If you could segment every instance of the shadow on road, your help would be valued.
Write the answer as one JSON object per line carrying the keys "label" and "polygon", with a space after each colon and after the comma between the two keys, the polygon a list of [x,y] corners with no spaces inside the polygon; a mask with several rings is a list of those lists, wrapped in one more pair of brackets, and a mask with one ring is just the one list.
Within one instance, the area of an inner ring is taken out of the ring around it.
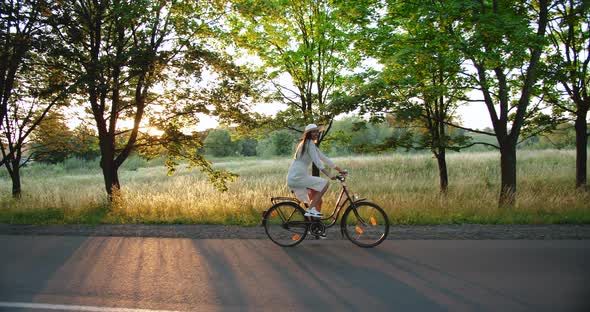
{"label": "shadow on road", "polygon": [[361,249],[345,241],[307,241],[294,248],[281,248],[266,240],[203,240],[156,238],[25,236],[0,236],[0,301],[25,302],[192,311],[228,310],[233,311],[261,310],[274,311],[550,311],[558,310],[577,311],[588,302],[577,302],[588,295],[587,259],[590,255],[590,249],[577,242],[515,242],[493,241],[485,242],[427,241],[387,242],[374,249]]}
{"label": "shadow on road", "polygon": [[48,281],[53,278],[60,269],[76,251],[83,247],[88,239],[80,237],[76,238],[55,236],[47,237],[31,236],[21,237],[18,244],[13,243],[10,236],[2,236],[0,239],[0,250],[2,250],[2,265],[0,265],[0,301],[4,300],[26,302],[33,302],[38,294],[44,290]]}
{"label": "shadow on road", "polygon": [[[211,282],[210,286],[213,292],[224,305],[245,310],[276,307],[285,310],[318,311],[364,311],[373,309],[377,311],[389,311],[393,309],[401,311],[444,311],[448,309],[410,285],[393,277],[381,267],[370,265],[377,260],[374,255],[353,262],[334,252],[335,245],[308,243],[294,248],[282,248],[272,245],[265,241],[251,240],[232,244],[225,243],[222,247],[214,242],[202,241],[194,244],[197,251],[203,255]],[[363,251],[353,247],[349,250],[357,259]]]}

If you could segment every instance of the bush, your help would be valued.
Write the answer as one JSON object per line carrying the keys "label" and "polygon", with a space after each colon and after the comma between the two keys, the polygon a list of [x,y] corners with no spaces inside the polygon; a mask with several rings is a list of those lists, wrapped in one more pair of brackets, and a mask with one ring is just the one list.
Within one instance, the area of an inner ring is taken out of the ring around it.
{"label": "bush", "polygon": [[237,150],[237,144],[231,141],[231,136],[229,131],[224,129],[212,129],[209,133],[204,141],[205,151],[206,154],[216,157],[224,157],[236,154]]}
{"label": "bush", "polygon": [[298,142],[299,134],[293,132],[288,130],[278,130],[270,133],[267,137],[262,140],[258,142],[258,145],[256,149],[259,156],[286,156],[291,155],[294,151],[295,146]]}

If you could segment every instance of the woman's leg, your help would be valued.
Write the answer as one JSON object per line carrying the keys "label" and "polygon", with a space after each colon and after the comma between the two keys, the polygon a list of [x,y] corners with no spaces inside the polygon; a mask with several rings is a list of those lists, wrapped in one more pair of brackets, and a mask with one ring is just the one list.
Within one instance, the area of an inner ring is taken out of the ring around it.
{"label": "woman's leg", "polygon": [[317,211],[321,211],[322,202],[323,202],[321,198],[316,202],[314,202],[314,205],[311,205],[311,201],[312,202],[315,195],[319,192],[312,189],[308,189],[308,197],[310,201],[310,203],[309,207],[315,207]]}
{"label": "woman's leg", "polygon": [[310,193],[311,197],[310,207],[315,207],[317,211],[321,211],[322,199],[321,199],[323,195],[327,190],[329,186],[327,182],[325,186],[321,191],[315,191],[317,190],[310,189]]}

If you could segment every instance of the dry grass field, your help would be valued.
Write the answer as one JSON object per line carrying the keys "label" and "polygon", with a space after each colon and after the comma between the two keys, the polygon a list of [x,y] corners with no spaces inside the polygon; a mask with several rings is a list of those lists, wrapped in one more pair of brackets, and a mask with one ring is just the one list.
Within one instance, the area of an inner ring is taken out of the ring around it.
{"label": "dry grass field", "polygon": [[[102,178],[96,164],[32,165],[23,170],[23,196],[19,201],[10,197],[10,181],[4,174],[0,178],[0,223],[27,224],[94,223],[187,223],[257,225],[260,220],[260,212],[270,207],[270,196],[289,196],[285,181],[290,159],[286,157],[275,159],[219,159],[215,167],[227,169],[240,175],[236,182],[230,184],[229,191],[222,193],[216,191],[198,171],[181,168],[174,176],[168,176],[164,167],[158,164],[130,164],[120,172],[122,187],[120,195],[110,207],[107,203]],[[500,177],[499,168],[499,154],[495,152],[457,153],[448,155],[449,191],[446,196],[440,196],[438,188],[438,171],[435,159],[429,154],[396,154],[342,157],[335,157],[334,161],[341,167],[350,170],[349,186],[354,192],[382,206],[394,224],[489,223],[590,223],[590,192],[574,190],[575,155],[573,151],[544,150],[544,151],[519,151],[517,203],[514,208],[497,208]],[[332,209],[338,190],[338,182],[332,182],[330,190],[325,197],[325,209]]]}

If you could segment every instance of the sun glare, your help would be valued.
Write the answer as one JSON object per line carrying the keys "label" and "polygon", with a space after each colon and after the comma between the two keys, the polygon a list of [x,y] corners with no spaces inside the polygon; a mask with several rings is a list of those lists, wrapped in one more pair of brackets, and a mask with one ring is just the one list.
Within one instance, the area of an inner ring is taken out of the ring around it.
{"label": "sun glare", "polygon": [[152,127],[148,127],[147,130],[147,134],[151,136],[153,136],[160,137],[164,132],[164,131]]}

